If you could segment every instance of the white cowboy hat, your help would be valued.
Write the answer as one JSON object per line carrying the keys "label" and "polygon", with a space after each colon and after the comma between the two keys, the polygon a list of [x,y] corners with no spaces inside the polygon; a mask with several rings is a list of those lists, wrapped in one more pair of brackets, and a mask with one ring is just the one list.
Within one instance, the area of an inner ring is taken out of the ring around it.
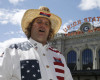
{"label": "white cowboy hat", "polygon": [[31,21],[32,23],[32,20],[38,17],[44,17],[48,18],[51,22],[51,26],[53,30],[54,28],[54,33],[55,35],[58,31],[62,23],[62,22],[61,18],[56,15],[55,15],[51,13],[50,12],[48,8],[43,6],[38,9],[30,9],[25,12],[23,17],[22,20],[21,24],[23,32],[25,33],[25,31],[28,26]]}

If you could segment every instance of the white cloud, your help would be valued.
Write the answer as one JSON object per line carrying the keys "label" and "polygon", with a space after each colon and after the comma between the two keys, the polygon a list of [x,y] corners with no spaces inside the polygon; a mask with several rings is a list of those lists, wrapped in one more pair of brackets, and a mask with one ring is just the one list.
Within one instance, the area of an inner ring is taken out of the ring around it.
{"label": "white cloud", "polygon": [[6,35],[8,35],[11,34],[9,35],[16,33],[14,31],[10,31],[10,32],[3,33]]}
{"label": "white cloud", "polygon": [[15,9],[15,13],[12,18],[11,21],[14,21],[11,23],[16,24],[21,24],[21,20],[23,15],[25,11],[26,10],[20,10],[16,11]]}
{"label": "white cloud", "polygon": [[70,20],[63,25],[63,29],[67,27],[67,25],[69,25],[74,22],[71,20]]}
{"label": "white cloud", "polygon": [[25,36],[24,32],[21,30],[17,31],[10,31],[3,34],[6,36],[12,35],[10,36],[12,36],[16,35],[21,38],[24,38]]}
{"label": "white cloud", "polygon": [[19,2],[23,2],[25,0],[9,0],[10,3],[15,5],[19,3]]}
{"label": "white cloud", "polygon": [[3,20],[5,21],[0,21],[0,23],[5,24],[9,23],[8,22],[8,21]]}
{"label": "white cloud", "polygon": [[5,48],[14,43],[16,43],[23,42],[27,40],[27,38],[12,38],[12,39],[4,41],[5,42],[0,42],[0,55],[4,50]]}
{"label": "white cloud", "polygon": [[100,0],[81,0],[81,2],[78,7],[82,9],[83,10],[90,10],[96,8],[100,8]]}
{"label": "white cloud", "polygon": [[21,30],[19,31],[12,31],[4,33],[6,35],[8,35],[11,34],[9,35],[13,34],[11,35],[16,34],[23,34],[25,33]]}
{"label": "white cloud", "polygon": [[0,9],[0,22],[1,24],[5,24],[10,23],[16,25],[16,24],[20,25],[21,24],[21,20],[23,15],[26,10],[22,10],[16,9],[12,10]]}
{"label": "white cloud", "polygon": [[61,29],[58,29],[60,30],[56,33],[65,33],[65,31]]}

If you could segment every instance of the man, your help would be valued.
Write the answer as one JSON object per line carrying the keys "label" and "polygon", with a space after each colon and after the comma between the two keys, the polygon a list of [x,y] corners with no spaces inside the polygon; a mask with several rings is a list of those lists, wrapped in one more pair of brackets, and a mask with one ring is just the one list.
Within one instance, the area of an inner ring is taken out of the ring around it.
{"label": "man", "polygon": [[26,11],[22,19],[22,28],[28,39],[28,41],[22,43],[14,44],[8,47],[3,54],[2,61],[2,63],[0,77],[1,75],[0,80],[73,80],[70,72],[67,66],[63,55],[57,50],[49,46],[48,41],[56,34],[59,29],[61,25],[61,19],[57,16],[51,13],[47,7],[41,7],[38,9],[30,9]]}

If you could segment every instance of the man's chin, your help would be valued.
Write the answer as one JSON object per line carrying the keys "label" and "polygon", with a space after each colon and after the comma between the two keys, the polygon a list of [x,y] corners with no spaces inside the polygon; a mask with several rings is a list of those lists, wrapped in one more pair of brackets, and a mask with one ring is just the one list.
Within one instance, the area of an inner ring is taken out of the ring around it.
{"label": "man's chin", "polygon": [[38,42],[44,45],[47,43],[47,40],[40,39],[42,40],[38,40]]}

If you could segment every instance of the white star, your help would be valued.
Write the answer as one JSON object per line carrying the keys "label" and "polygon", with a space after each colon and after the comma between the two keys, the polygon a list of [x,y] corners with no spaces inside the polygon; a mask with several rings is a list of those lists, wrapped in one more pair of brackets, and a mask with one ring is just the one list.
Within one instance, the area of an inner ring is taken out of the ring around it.
{"label": "white star", "polygon": [[33,68],[36,66],[32,65]]}
{"label": "white star", "polygon": [[36,74],[33,74],[33,77],[36,77]]}
{"label": "white star", "polygon": [[40,70],[36,70],[39,72],[40,72]]}
{"label": "white star", "polygon": [[23,75],[22,78],[25,78]]}
{"label": "white star", "polygon": [[29,61],[26,61],[26,63],[29,63]]}
{"label": "white star", "polygon": [[20,67],[23,69],[24,67],[25,66]]}
{"label": "white star", "polygon": [[27,70],[27,73],[31,72],[29,71],[31,70]]}

